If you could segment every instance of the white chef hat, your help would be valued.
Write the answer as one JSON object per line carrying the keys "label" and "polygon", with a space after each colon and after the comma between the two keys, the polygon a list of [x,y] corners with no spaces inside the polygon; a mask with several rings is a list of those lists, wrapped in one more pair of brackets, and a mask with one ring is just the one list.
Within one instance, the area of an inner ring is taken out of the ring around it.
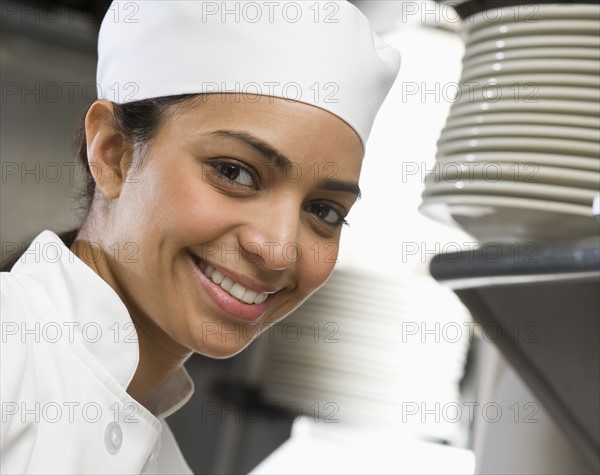
{"label": "white chef hat", "polygon": [[167,1],[151,0],[131,2],[114,1],[103,20],[99,34],[97,78],[98,98],[124,103],[156,97],[195,93],[213,93],[234,92],[250,101],[257,94],[295,100],[317,106],[340,117],[356,131],[364,144],[368,137],[377,112],[397,76],[400,64],[399,53],[373,33],[365,16],[348,1]]}

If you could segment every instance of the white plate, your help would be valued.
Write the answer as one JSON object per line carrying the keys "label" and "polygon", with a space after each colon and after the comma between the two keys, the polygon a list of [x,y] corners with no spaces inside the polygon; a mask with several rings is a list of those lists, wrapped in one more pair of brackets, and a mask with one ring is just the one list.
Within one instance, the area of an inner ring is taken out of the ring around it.
{"label": "white plate", "polygon": [[464,19],[461,25],[461,31],[468,32],[472,32],[491,24],[519,23],[522,24],[537,23],[548,19],[587,19],[600,17],[600,9],[597,5],[573,4],[540,4],[525,4],[521,5],[514,5],[504,8],[496,8],[489,10],[479,12]]}
{"label": "white plate", "polygon": [[511,84],[489,82],[484,85],[486,86],[472,85],[468,88],[462,87],[458,95],[454,100],[455,104],[486,102],[495,102],[501,100],[508,100],[514,102],[538,102],[548,99],[553,99],[575,101],[593,101],[596,103],[600,103],[600,90],[597,88],[587,88],[579,86],[555,86],[541,85],[531,81],[529,82],[515,82]]}
{"label": "white plate", "polygon": [[596,48],[576,47],[553,47],[549,48],[536,47],[532,48],[526,48],[506,50],[494,52],[485,52],[472,56],[463,59],[462,63],[464,68],[482,64],[500,62],[505,60],[528,59],[540,58],[549,59],[579,59],[600,60],[600,49]]}
{"label": "white plate", "polygon": [[581,239],[599,235],[599,225],[592,216],[591,207],[543,200],[481,195],[439,195],[426,198],[419,208],[422,213],[432,218],[452,225],[456,225],[475,237],[485,242],[534,242],[539,243]]}
{"label": "white plate", "polygon": [[560,125],[592,129],[596,130],[600,129],[600,117],[591,117],[579,115],[558,114],[514,113],[507,112],[503,113],[490,113],[476,114],[457,117],[449,116],[446,123],[445,128],[449,130],[462,127],[467,127],[484,125],[489,124],[537,124]]}
{"label": "white plate", "polygon": [[[374,351],[374,346],[366,346],[362,344],[365,338],[369,338],[373,341],[379,340],[377,335],[364,335],[362,340],[358,331],[353,338],[346,337],[346,351],[324,351],[317,353],[309,348],[300,348],[293,352],[287,353],[284,348],[269,350],[269,362],[270,372],[274,377],[276,368],[282,368],[288,375],[293,367],[300,368],[307,367],[316,372],[328,372],[332,375],[336,375],[336,379],[342,380],[354,375],[363,375],[368,376],[374,372],[378,372],[378,379],[382,380],[386,379],[393,380],[398,373],[410,371],[411,367],[407,360],[407,355],[418,356],[427,356],[427,348],[430,354],[436,350],[430,345],[421,344],[421,351],[413,344],[409,346],[412,351],[403,350],[398,347],[398,341],[402,342],[403,335],[399,333],[394,346],[390,343],[388,351]],[[455,362],[448,361],[444,363],[437,363],[437,369],[443,364],[455,367]],[[421,366],[433,366],[434,362]],[[348,365],[349,360],[353,361],[352,366]],[[360,358],[356,358],[357,354],[361,354]]]}
{"label": "white plate", "polygon": [[572,140],[542,137],[504,137],[488,138],[484,137],[482,138],[477,138],[454,140],[443,143],[438,143],[438,152],[442,154],[452,154],[470,152],[472,153],[482,151],[498,152],[511,151],[524,151],[565,154],[594,158],[600,160],[600,143],[595,143]]}
{"label": "white plate", "polygon": [[550,113],[561,114],[582,115],[595,119],[600,116],[600,109],[597,104],[581,101],[574,101],[554,99],[545,99],[538,102],[516,102],[508,100],[500,100],[496,102],[489,102],[458,104],[451,105],[451,118],[480,113],[494,113],[498,112],[519,113]]}
{"label": "white plate", "polygon": [[591,207],[597,191],[573,187],[532,183],[502,181],[480,180],[475,179],[458,181],[454,183],[446,182],[433,182],[427,183],[422,198],[438,195],[471,195],[475,194],[538,199],[545,199],[560,202],[577,204]]}
{"label": "white plate", "polygon": [[[392,379],[394,372],[409,370],[410,366],[405,359],[406,352],[398,348],[397,340],[395,346],[390,345],[385,351],[379,350],[374,346],[365,346],[359,339],[352,341],[347,339],[343,349],[316,352],[306,347],[295,347],[291,345],[285,347],[269,349],[270,360],[269,365],[273,371],[277,368],[287,369],[288,374],[292,366],[301,367],[309,367],[316,372],[322,372],[329,371],[332,375],[339,371],[340,380],[345,376],[361,374],[368,375],[375,371],[380,370],[379,379]],[[369,338],[374,342],[378,340],[379,336],[366,334],[363,338]],[[358,352],[362,355],[360,359],[351,357]],[[348,365],[348,358],[353,359],[352,367]],[[402,342],[402,335],[399,334],[397,339]]]}
{"label": "white plate", "polygon": [[504,75],[509,74],[533,74],[538,73],[561,74],[581,74],[598,75],[600,72],[600,62],[595,60],[577,59],[516,59],[487,64],[478,65],[463,68],[461,79],[461,83],[469,81],[475,78]]}
{"label": "white plate", "polygon": [[[335,406],[341,411],[337,414],[338,419],[346,418],[347,403],[359,410],[362,400],[363,412],[369,412],[364,406],[370,403],[380,404],[399,405],[398,394],[409,395],[414,398],[422,397],[428,394],[412,389],[406,390],[407,381],[422,385],[423,389],[428,389],[430,394],[435,391],[435,384],[423,383],[423,375],[398,371],[395,380],[375,381],[373,375],[377,375],[380,370],[376,367],[371,369],[371,374],[353,375],[344,382],[337,381],[337,370],[330,370],[325,373],[314,373],[311,368],[307,371],[301,367],[294,369],[298,375],[290,374],[290,369],[278,372],[277,377],[270,377],[260,381],[261,385],[265,390],[266,398],[284,403],[289,402],[299,404],[307,408],[315,408],[315,402],[320,401],[320,412],[331,415],[335,414]],[[451,386],[450,382],[440,379],[443,374],[429,370],[428,375],[438,376],[439,385],[446,387]],[[326,407],[326,402],[335,403]],[[271,371],[271,367],[264,370]],[[289,409],[296,409],[292,405]]]}
{"label": "white plate", "polygon": [[436,158],[440,163],[448,161],[449,162],[510,162],[520,164],[526,164],[533,163],[545,166],[558,167],[582,170],[586,173],[592,172],[596,173],[600,172],[600,160],[588,158],[582,158],[569,155],[548,154],[528,152],[516,152],[481,152],[450,154],[437,153]]}
{"label": "white plate", "polygon": [[600,22],[596,19],[592,19],[586,20],[550,19],[535,23],[531,22],[527,23],[519,23],[489,24],[477,30],[467,34],[465,43],[468,45],[475,44],[491,39],[499,39],[509,37],[544,35],[563,35],[567,36],[572,35],[596,35],[600,34]]}
{"label": "white plate", "polygon": [[491,39],[477,44],[468,45],[464,54],[465,59],[487,52],[507,51],[515,49],[539,47],[549,49],[559,47],[592,48],[600,48],[600,37],[593,35],[560,35],[549,34],[545,35],[540,35]]}
{"label": "white plate", "polygon": [[[269,351],[268,374],[268,380],[282,382],[286,381],[297,382],[304,386],[318,388],[324,386],[334,387],[346,386],[354,380],[355,384],[358,375],[371,380],[372,384],[379,383],[401,383],[401,379],[398,379],[401,374],[412,374],[417,377],[414,366],[409,363],[410,359],[403,353],[383,352],[374,356],[367,365],[362,355],[363,348],[358,345],[347,345],[353,347],[348,349],[347,353],[334,356],[327,353],[322,353],[314,355],[307,351],[293,355],[288,359],[284,353],[277,353]],[[420,364],[421,369],[431,369],[449,372],[453,365],[456,372],[456,361],[450,361],[436,364],[430,361],[426,364]],[[412,355],[427,357],[426,352],[417,353]],[[360,366],[353,367],[355,360],[361,360]],[[435,351],[432,346],[428,345],[432,352]],[[357,353],[361,355],[358,359]]]}
{"label": "white plate", "polygon": [[[349,341],[353,336],[362,337],[356,342],[352,342],[350,351],[356,351],[356,345],[366,348],[372,347],[376,350],[382,350],[397,354],[402,354],[409,350],[414,351],[410,344],[399,348],[397,345],[398,339],[402,339],[402,333],[406,322],[418,322],[423,321],[423,307],[419,308],[416,304],[412,307],[402,306],[396,306],[392,312],[381,312],[379,308],[368,310],[362,308],[357,311],[350,311],[342,316],[332,316],[319,310],[318,315],[321,325],[319,333],[315,333],[316,326],[300,330],[290,329],[289,333],[276,333],[269,341],[269,348],[276,352],[280,351],[286,354],[291,354],[295,352],[318,352],[330,354],[339,354],[349,349]],[[376,301],[378,295],[369,295],[366,300]],[[386,328],[385,334],[380,333],[382,326]],[[333,325],[336,331],[331,331]],[[315,342],[315,336],[320,337]]]}
{"label": "white plate", "polygon": [[[347,390],[355,386],[355,391],[348,391],[349,395],[357,392],[356,383],[363,378],[370,381],[371,385],[362,388],[363,392],[368,392],[374,395],[389,388],[390,384],[401,384],[403,376],[410,374],[417,376],[413,367],[405,360],[403,367],[392,367],[388,365],[391,354],[384,353],[378,356],[366,367],[352,367],[356,358],[356,347],[354,347],[354,358],[351,352],[335,361],[326,358],[324,354],[318,354],[318,360],[310,357],[310,353],[304,353],[304,360],[300,354],[288,361],[279,359],[283,354],[269,356],[277,360],[269,363],[269,380],[290,385],[294,384],[308,388],[313,388],[313,393],[320,391],[327,387],[326,393],[337,390]],[[391,371],[386,374],[385,369],[395,369],[395,374]],[[388,393],[388,397],[392,399],[393,395]]]}
{"label": "white plate", "polygon": [[480,179],[510,181],[514,182],[548,184],[574,187],[583,189],[585,188],[596,191],[600,188],[600,172],[584,171],[567,168],[542,166],[534,162],[525,163],[491,160],[446,160],[439,160],[425,179],[426,186],[433,183],[448,182],[452,183],[459,181]]}
{"label": "white plate", "polygon": [[463,89],[480,89],[484,87],[488,87],[492,84],[500,86],[512,86],[516,84],[536,84],[542,86],[575,87],[581,87],[596,88],[600,87],[600,77],[588,74],[567,74],[563,73],[559,74],[549,73],[531,73],[503,74],[486,74],[479,77],[472,78],[467,81],[461,79],[457,86]]}
{"label": "white plate", "polygon": [[567,127],[555,125],[507,125],[480,125],[469,127],[464,127],[449,129],[443,129],[438,143],[445,143],[449,141],[463,139],[469,139],[481,137],[510,137],[527,136],[560,138],[593,142],[600,142],[600,133],[598,130],[575,127]]}

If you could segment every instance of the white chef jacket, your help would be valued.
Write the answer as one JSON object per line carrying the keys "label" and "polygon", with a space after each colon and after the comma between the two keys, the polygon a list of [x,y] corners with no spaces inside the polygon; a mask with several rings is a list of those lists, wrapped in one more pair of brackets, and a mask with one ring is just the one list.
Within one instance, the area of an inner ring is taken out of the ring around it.
{"label": "white chef jacket", "polygon": [[193,392],[193,383],[183,367],[168,380],[147,408],[138,403],[126,391],[138,366],[139,350],[135,330],[127,309],[114,290],[88,266],[71,252],[53,231],[43,231],[9,273],[1,273],[1,395],[2,413],[0,448],[2,474],[15,473],[122,473],[191,473],[164,418],[185,404]]}

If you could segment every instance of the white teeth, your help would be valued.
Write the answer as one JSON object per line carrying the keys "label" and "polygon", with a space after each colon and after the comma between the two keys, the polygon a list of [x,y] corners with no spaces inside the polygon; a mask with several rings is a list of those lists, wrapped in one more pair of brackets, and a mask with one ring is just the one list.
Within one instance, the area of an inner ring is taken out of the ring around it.
{"label": "white teeth", "polygon": [[224,279],[225,276],[219,271],[217,270],[216,269],[210,277],[214,283],[215,283],[220,285]]}
{"label": "white teeth", "polygon": [[229,292],[233,286],[234,284],[234,282],[229,277],[225,277],[221,283],[220,286],[225,290]]}
{"label": "white teeth", "polygon": [[245,303],[252,304],[257,296],[257,292],[250,290],[246,290],[244,294],[241,298],[241,300],[245,302]]}
{"label": "white teeth", "polygon": [[235,282],[213,267],[202,262],[199,266],[203,273],[211,279],[214,283],[218,285],[237,299],[249,304],[262,304],[268,297],[268,293],[258,292],[247,289],[240,284]]}
{"label": "white teeth", "polygon": [[215,270],[212,266],[208,265],[203,270],[204,273],[210,278],[215,271]]}
{"label": "white teeth", "polygon": [[268,296],[268,294],[264,293],[260,293],[255,297],[254,302],[255,304],[259,304],[263,303],[267,298]]}
{"label": "white teeth", "polygon": [[241,285],[237,283],[235,283],[229,291],[229,293],[235,297],[235,298],[240,299],[242,298],[246,291],[246,289]]}

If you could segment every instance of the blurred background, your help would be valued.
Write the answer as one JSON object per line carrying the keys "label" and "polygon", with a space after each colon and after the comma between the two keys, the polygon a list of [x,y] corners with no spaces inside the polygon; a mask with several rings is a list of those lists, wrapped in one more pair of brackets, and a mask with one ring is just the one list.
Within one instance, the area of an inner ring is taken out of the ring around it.
{"label": "blurred background", "polygon": [[[186,364],[197,388],[191,401],[168,420],[194,473],[452,473],[594,473],[595,462],[589,448],[597,451],[597,425],[592,424],[589,439],[573,438],[573,423],[565,429],[563,412],[541,398],[496,344],[502,337],[493,321],[484,326],[450,287],[441,285],[430,274],[430,263],[436,255],[481,248],[481,240],[460,226],[445,224],[420,213],[426,176],[435,170],[438,141],[455,100],[463,68],[465,33],[462,17],[452,6],[470,2],[391,1],[353,1],[369,18],[375,30],[402,53],[401,73],[374,125],[361,178],[363,197],[350,214],[350,227],[344,230],[338,266],[330,282],[291,317],[264,335],[245,352],[229,360],[213,360],[196,355]],[[83,215],[78,203],[83,177],[74,160],[71,146],[74,129],[95,97],[96,40],[99,23],[110,2],[98,0],[23,2],[2,0],[1,9],[0,77],[2,88],[0,143],[1,180],[0,203],[0,236],[2,260],[26,246],[41,230],[65,231],[79,226]],[[597,284],[593,284],[581,305],[593,315],[597,310]],[[598,356],[598,334],[583,357],[586,361]],[[583,375],[597,395],[598,378]],[[597,411],[584,416],[597,419]]]}

